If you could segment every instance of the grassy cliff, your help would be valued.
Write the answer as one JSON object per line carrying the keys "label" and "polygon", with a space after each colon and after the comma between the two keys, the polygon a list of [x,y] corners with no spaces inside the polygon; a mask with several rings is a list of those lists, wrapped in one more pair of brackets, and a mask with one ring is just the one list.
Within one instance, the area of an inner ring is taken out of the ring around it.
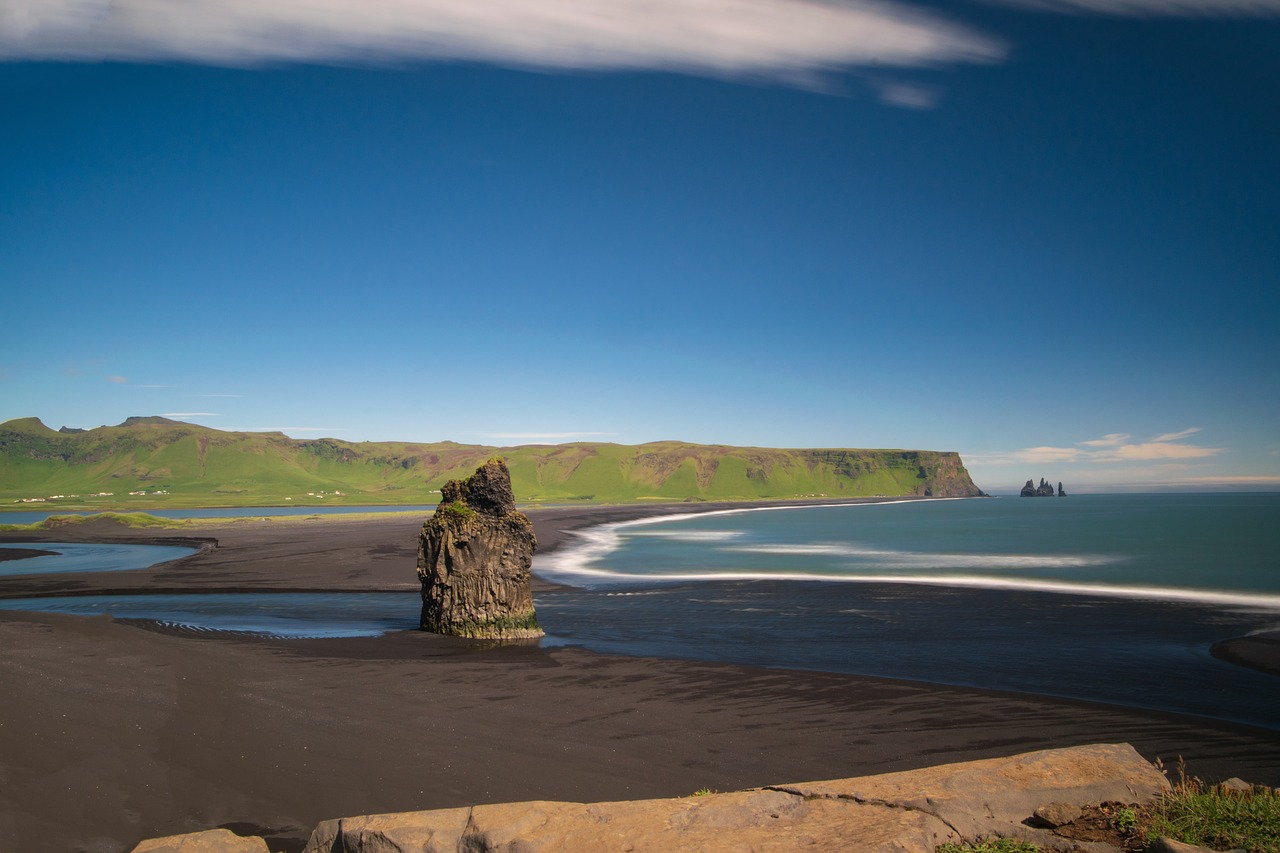
{"label": "grassy cliff", "polygon": [[[157,417],[128,419],[123,424],[83,431],[51,429],[34,417],[0,423],[0,508],[143,507],[436,503],[440,487],[448,480],[467,476],[495,454],[507,459],[517,499],[524,502],[771,499],[897,495],[969,496],[979,494],[957,453],[913,450],[779,449],[659,442],[633,446],[599,443],[497,447],[451,443],[347,442],[334,439],[296,440],[279,433],[225,432]],[[15,503],[30,498],[45,498],[40,504]]]}

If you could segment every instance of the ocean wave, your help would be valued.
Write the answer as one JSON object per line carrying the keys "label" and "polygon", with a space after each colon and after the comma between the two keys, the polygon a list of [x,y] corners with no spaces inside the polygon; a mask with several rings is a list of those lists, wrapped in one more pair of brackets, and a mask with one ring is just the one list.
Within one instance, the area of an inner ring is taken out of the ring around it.
{"label": "ocean wave", "polygon": [[[560,582],[619,591],[642,584],[657,585],[713,582],[761,581],[867,583],[1042,592],[1084,597],[1125,598],[1196,603],[1280,612],[1280,594],[1253,590],[1171,585],[1086,579],[1074,576],[1075,571],[1127,563],[1133,558],[1117,553],[944,553],[868,547],[848,542],[750,544],[734,541],[736,530],[688,531],[647,530],[648,526],[712,516],[811,509],[819,505],[776,507],[751,507],[640,518],[572,532],[577,542],[535,560],[534,572]],[[732,554],[780,555],[779,566],[672,567],[654,572],[621,571],[608,565],[608,556],[624,546],[629,536],[652,535],[707,542],[708,553],[732,561]],[[852,507],[929,504],[935,501],[906,500],[874,504],[825,504],[821,507]],[[1061,573],[1057,578],[1029,577],[1019,572]]]}
{"label": "ocean wave", "polygon": [[892,568],[929,569],[957,568],[982,569],[1086,568],[1110,564],[1122,561],[1120,557],[1102,554],[1052,555],[1030,554],[975,554],[916,552],[886,549],[870,549],[848,544],[817,544],[753,545],[727,547],[718,550],[732,552],[774,554],[790,556],[830,556],[851,558]]}
{"label": "ocean wave", "polygon": [[972,575],[827,574],[808,572],[773,572],[754,570],[721,570],[710,572],[677,572],[636,575],[601,569],[586,569],[581,572],[582,578],[613,583],[669,583],[766,581],[894,584],[1053,593],[1069,595],[1195,603],[1259,610],[1280,611],[1280,595],[1271,593],[1231,592],[1181,587],[1158,587],[1142,585],[1126,585]]}
{"label": "ocean wave", "polygon": [[914,498],[861,504],[849,503],[831,503],[782,506],[746,507],[652,516],[604,524],[579,530],[566,531],[578,541],[566,545],[551,554],[535,557],[534,571],[542,576],[565,580],[565,576],[594,576],[592,565],[620,548],[628,536],[649,536],[688,541],[723,541],[743,535],[736,531],[655,531],[637,530],[651,525],[712,517],[764,512],[790,511],[820,508],[881,506],[918,504],[961,499],[955,498],[939,498],[925,499]]}
{"label": "ocean wave", "polygon": [[593,564],[620,548],[623,538],[615,531],[616,525],[603,525],[582,530],[569,531],[570,535],[577,539],[577,543],[565,545],[549,555],[534,555],[533,571],[541,576],[558,580],[591,574]]}
{"label": "ocean wave", "polygon": [[625,533],[625,537],[641,537],[666,539],[674,541],[695,542],[715,542],[726,541],[742,537],[745,533],[741,531],[715,530],[706,531],[629,531]]}

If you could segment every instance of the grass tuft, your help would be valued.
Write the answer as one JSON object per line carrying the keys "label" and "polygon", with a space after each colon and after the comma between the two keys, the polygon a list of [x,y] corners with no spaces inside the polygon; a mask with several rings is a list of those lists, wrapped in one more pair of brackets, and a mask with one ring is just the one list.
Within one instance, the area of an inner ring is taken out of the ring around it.
{"label": "grass tuft", "polygon": [[22,525],[0,525],[0,530],[11,532],[29,531],[33,532],[54,530],[97,522],[106,522],[129,528],[148,529],[176,529],[188,526],[186,520],[163,518],[140,512],[131,513],[104,512],[88,515],[55,515],[38,522]]}
{"label": "grass tuft", "polygon": [[443,521],[453,521],[465,523],[476,515],[476,510],[460,501],[456,501],[449,504],[439,506],[435,511],[435,515],[439,516]]}
{"label": "grass tuft", "polygon": [[1242,849],[1252,853],[1280,853],[1280,791],[1259,785],[1242,791],[1207,785],[1199,778],[1186,776],[1184,765],[1180,759],[1178,768],[1179,780],[1155,803],[1143,824],[1144,834],[1150,841],[1162,835],[1184,843],[1215,849]]}

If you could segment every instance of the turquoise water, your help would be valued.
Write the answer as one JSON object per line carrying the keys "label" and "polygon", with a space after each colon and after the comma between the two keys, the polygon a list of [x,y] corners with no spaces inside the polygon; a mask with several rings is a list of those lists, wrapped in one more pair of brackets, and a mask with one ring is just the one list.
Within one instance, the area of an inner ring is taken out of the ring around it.
{"label": "turquoise water", "polygon": [[1238,494],[1230,495],[1087,495],[1048,499],[999,498],[741,511],[624,523],[585,531],[578,545],[534,564],[541,574],[562,581],[594,587],[661,581],[780,580],[911,583],[953,587],[983,587],[1237,604],[1280,609],[1280,494]]}
{"label": "turquoise water", "polygon": [[42,556],[0,562],[0,577],[21,575],[97,571],[119,571],[143,569],[156,564],[182,558],[197,552],[195,548],[179,546],[81,543],[35,543],[0,543],[0,548],[41,550],[54,552],[53,556]]}
{"label": "turquoise water", "polygon": [[1280,678],[1218,661],[1209,652],[1216,641],[1280,629],[1280,495],[1080,496],[1049,499],[1004,498],[751,511],[649,520],[583,531],[578,545],[535,561],[535,571],[584,589],[539,595],[536,605],[550,644],[580,645],[597,651],[851,673],[1065,697],[1204,716],[1280,730]]}
{"label": "turquoise water", "polygon": [[416,630],[422,601],[417,593],[192,593],[188,594],[100,595],[0,600],[0,610],[65,613],[86,616],[109,614],[116,618],[141,619],[197,631],[251,633],[284,638],[331,638],[379,636],[388,632]]}

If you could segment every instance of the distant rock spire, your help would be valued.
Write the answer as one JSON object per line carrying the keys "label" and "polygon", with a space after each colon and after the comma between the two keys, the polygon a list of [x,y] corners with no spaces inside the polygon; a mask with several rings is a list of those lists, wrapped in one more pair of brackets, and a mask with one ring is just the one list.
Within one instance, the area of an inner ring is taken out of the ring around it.
{"label": "distant rock spire", "polygon": [[[1044,478],[1041,478],[1038,487],[1035,483],[1034,479],[1029,479],[1020,491],[1020,497],[1036,497],[1055,496],[1055,491],[1053,485]],[[1060,481],[1056,491],[1057,496],[1065,496],[1065,492]]]}

